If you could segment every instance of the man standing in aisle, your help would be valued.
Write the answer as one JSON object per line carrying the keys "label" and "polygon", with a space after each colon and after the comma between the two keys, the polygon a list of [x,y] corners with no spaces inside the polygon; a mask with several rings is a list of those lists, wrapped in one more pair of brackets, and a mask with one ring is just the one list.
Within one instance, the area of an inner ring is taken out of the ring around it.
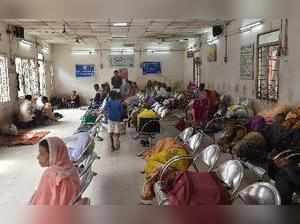
{"label": "man standing in aisle", "polygon": [[114,90],[120,91],[120,88],[122,84],[122,79],[119,74],[119,72],[120,71],[116,70],[114,71],[114,75],[111,80],[111,83]]}

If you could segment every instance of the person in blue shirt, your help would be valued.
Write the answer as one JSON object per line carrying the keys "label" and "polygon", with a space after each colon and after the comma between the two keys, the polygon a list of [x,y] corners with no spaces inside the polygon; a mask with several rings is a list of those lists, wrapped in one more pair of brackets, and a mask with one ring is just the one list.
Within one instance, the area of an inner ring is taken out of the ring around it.
{"label": "person in blue shirt", "polygon": [[121,98],[119,93],[115,91],[111,91],[110,96],[105,106],[105,111],[107,115],[108,119],[108,131],[110,138],[112,151],[119,150],[120,148],[120,139],[119,141],[121,129],[121,124],[123,117],[123,105],[121,101]]}

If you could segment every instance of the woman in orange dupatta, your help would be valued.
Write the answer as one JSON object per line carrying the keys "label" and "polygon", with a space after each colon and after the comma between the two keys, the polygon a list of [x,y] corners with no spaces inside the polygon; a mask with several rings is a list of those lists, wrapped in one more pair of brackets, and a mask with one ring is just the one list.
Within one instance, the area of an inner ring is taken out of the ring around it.
{"label": "woman in orange dupatta", "polygon": [[30,202],[31,205],[52,206],[67,206],[73,204],[80,191],[80,179],[77,170],[73,165],[69,157],[67,148],[64,142],[60,139],[56,137],[52,137],[40,142],[39,147],[39,151],[38,160],[41,167],[47,167],[43,174],[39,185],[37,190],[34,194]]}

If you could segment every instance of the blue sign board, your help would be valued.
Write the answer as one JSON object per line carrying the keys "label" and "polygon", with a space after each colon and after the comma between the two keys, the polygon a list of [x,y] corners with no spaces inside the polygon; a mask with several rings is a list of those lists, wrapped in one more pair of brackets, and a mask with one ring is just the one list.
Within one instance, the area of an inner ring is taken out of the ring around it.
{"label": "blue sign board", "polygon": [[82,65],[76,64],[76,77],[91,77],[95,75],[95,65],[93,64],[86,65]]}
{"label": "blue sign board", "polygon": [[142,66],[143,68],[143,73],[144,75],[151,74],[161,74],[161,63],[159,62],[144,62]]}

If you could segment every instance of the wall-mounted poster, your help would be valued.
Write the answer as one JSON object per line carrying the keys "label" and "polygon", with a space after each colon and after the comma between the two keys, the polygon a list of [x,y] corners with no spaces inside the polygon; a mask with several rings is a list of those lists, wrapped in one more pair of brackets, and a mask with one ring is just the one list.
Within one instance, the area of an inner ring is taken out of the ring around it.
{"label": "wall-mounted poster", "polygon": [[216,62],[217,60],[217,45],[215,44],[211,45],[208,46],[207,58],[208,62]]}
{"label": "wall-mounted poster", "polygon": [[134,65],[134,55],[111,55],[111,66],[114,67],[133,67]]}
{"label": "wall-mounted poster", "polygon": [[83,64],[76,64],[75,68],[76,76],[77,77],[90,77],[95,76],[95,65],[93,64],[81,65]]}
{"label": "wall-mounted poster", "polygon": [[243,46],[241,47],[240,58],[240,79],[243,80],[253,80],[254,76],[254,44],[250,44],[252,45]]}
{"label": "wall-mounted poster", "polygon": [[161,74],[161,63],[159,62],[144,62],[142,65],[143,71],[143,75],[154,74]]}

